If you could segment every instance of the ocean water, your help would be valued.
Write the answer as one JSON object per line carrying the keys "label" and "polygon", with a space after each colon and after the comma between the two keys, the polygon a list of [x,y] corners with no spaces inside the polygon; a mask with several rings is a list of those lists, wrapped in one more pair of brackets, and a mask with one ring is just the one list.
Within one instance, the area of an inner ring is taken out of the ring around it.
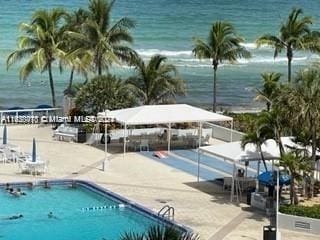
{"label": "ocean water", "polygon": [[[204,60],[200,61],[194,58],[191,53],[193,36],[206,38],[212,22],[219,20],[226,20],[234,24],[238,34],[245,38],[245,45],[252,53],[253,57],[249,60],[239,60],[237,65],[223,64],[218,69],[218,104],[224,108],[254,108],[262,105],[253,101],[255,89],[261,85],[260,73],[268,71],[276,71],[284,74],[283,79],[286,80],[287,63],[284,53],[277,58],[273,59],[273,51],[269,48],[256,49],[254,42],[257,37],[265,33],[276,33],[280,25],[286,18],[290,10],[294,7],[302,7],[305,14],[313,16],[315,22],[314,29],[320,29],[320,2],[316,0],[251,0],[247,1],[233,0],[117,0],[114,6],[113,15],[114,20],[124,16],[130,17],[136,21],[136,28],[132,31],[135,41],[133,46],[146,60],[154,54],[162,54],[168,57],[168,61],[176,65],[182,78],[186,81],[187,93],[186,97],[179,97],[177,101],[205,107],[211,106],[212,98],[212,81],[213,75],[210,61]],[[12,66],[8,72],[6,68],[6,59],[8,55],[16,46],[16,39],[19,34],[17,26],[20,22],[28,21],[32,12],[36,9],[43,8],[62,7],[70,10],[87,6],[87,0],[70,0],[66,1],[58,0],[0,0],[0,106],[5,107],[19,106],[30,107],[44,103],[50,103],[49,87],[47,74],[33,73],[26,82],[19,81],[19,64]],[[297,52],[294,57],[293,64],[293,73],[318,59],[319,55],[302,52]],[[54,76],[58,103],[61,103],[62,93],[68,83],[68,69],[62,75],[56,71]],[[131,74],[132,70],[124,66],[114,66],[113,71],[124,78]],[[76,81],[80,82],[84,80],[80,76],[76,76]]]}

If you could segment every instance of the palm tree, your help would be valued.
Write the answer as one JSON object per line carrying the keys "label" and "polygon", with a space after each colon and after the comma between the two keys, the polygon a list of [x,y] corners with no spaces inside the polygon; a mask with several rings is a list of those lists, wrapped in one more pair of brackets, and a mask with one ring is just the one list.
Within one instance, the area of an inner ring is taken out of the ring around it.
{"label": "palm tree", "polygon": [[195,56],[200,59],[211,59],[214,72],[213,87],[213,111],[216,111],[216,94],[217,70],[220,63],[225,61],[235,63],[238,58],[250,58],[251,56],[250,52],[240,45],[243,41],[243,39],[236,35],[234,28],[230,23],[226,22],[218,21],[213,24],[210,30],[207,42],[202,41],[201,39],[194,39],[194,46],[192,51]]}
{"label": "palm tree", "polygon": [[141,234],[133,232],[125,232],[120,238],[120,240],[199,240],[199,236],[197,234],[189,233],[191,232],[184,233],[178,230],[173,227],[166,227],[158,225],[156,225],[148,228],[146,232]]}
{"label": "palm tree", "polygon": [[96,76],[88,82],[80,86],[76,95],[76,99],[75,103],[77,108],[84,110],[89,113],[95,115],[99,112],[108,109],[112,110],[130,107],[134,106],[136,102],[135,99],[126,83],[120,79],[112,75],[104,75],[100,76]]}
{"label": "palm tree", "polygon": [[302,50],[319,51],[319,46],[318,41],[319,37],[319,33],[310,30],[310,26],[313,22],[311,16],[306,16],[302,17],[303,12],[302,9],[298,9],[294,8],[290,13],[286,22],[281,25],[280,30],[278,36],[270,34],[266,34],[260,37],[256,41],[258,47],[265,44],[274,48],[274,57],[277,58],[278,54],[285,50],[288,61],[288,82],[292,81],[291,80],[291,65],[293,57],[293,52],[296,50]]}
{"label": "palm tree", "polygon": [[63,26],[65,34],[63,36],[63,50],[67,53],[65,57],[61,60],[61,65],[66,65],[70,67],[70,72],[69,83],[67,88],[64,93],[67,94],[72,94],[72,87],[74,75],[75,72],[84,76],[87,81],[89,68],[92,60],[92,57],[89,51],[85,52],[81,51],[79,52],[74,50],[81,48],[80,41],[75,41],[66,33],[70,31],[73,32],[77,32],[79,33],[83,25],[87,20],[89,16],[89,12],[81,8],[68,15],[65,25]]}
{"label": "palm tree", "polygon": [[260,129],[255,130],[257,131],[251,131],[247,133],[242,137],[241,142],[241,148],[244,150],[247,144],[254,144],[256,147],[260,155],[262,161],[264,165],[265,171],[267,171],[267,168],[265,160],[262,149],[262,146],[264,143],[268,138],[262,134],[261,135]]}
{"label": "palm tree", "polygon": [[281,140],[281,137],[285,135],[285,134],[288,128],[289,130],[287,115],[283,115],[282,112],[275,108],[268,112],[262,112],[258,117],[256,121],[256,126],[258,126],[259,131],[260,135],[263,135],[265,139],[274,139],[277,144],[279,148],[280,156],[284,153],[284,148],[283,144]]}
{"label": "palm tree", "polygon": [[270,111],[270,109],[272,101],[272,97],[279,86],[278,82],[279,82],[281,75],[280,73],[270,72],[272,73],[262,73],[261,76],[263,81],[263,85],[262,90],[257,90],[258,93],[255,98],[256,101],[261,101],[266,102],[267,110],[268,111]]}
{"label": "palm tree", "polygon": [[[318,131],[320,124],[320,70],[313,68],[300,71],[297,75],[295,84],[291,87],[291,94],[288,94],[288,100],[293,107],[294,105],[295,119],[296,125],[299,129],[303,128],[303,130],[309,132],[309,140],[311,147],[312,151],[311,164],[311,169],[314,170],[316,162],[317,140],[319,138]],[[312,183],[314,182],[313,175],[312,176]],[[313,194],[313,191],[310,192]],[[313,187],[313,183],[311,187]]]}
{"label": "palm tree", "polygon": [[134,92],[138,99],[140,99],[141,104],[146,105],[162,103],[169,103],[175,100],[176,95],[185,95],[185,90],[184,81],[180,79],[178,75],[175,67],[171,64],[167,64],[164,62],[168,59],[166,57],[159,55],[153,55],[149,61],[150,62],[145,63],[141,57],[137,56],[131,61],[131,65],[135,66],[135,70],[136,74],[128,79],[127,81],[131,86]]}
{"label": "palm tree", "polygon": [[80,43],[80,47],[76,50],[78,53],[90,51],[92,56],[93,66],[98,75],[102,75],[103,70],[107,70],[114,63],[120,63],[121,61],[128,62],[135,53],[127,44],[133,43],[133,39],[129,31],[129,29],[134,27],[134,23],[131,19],[124,17],[112,24],[111,19],[111,13],[112,7],[115,1],[99,0],[90,0],[89,5],[89,16],[87,21],[82,25],[81,32],[69,31],[68,33],[71,38]]}
{"label": "palm tree", "polygon": [[62,32],[60,26],[66,15],[65,11],[58,8],[50,10],[37,10],[32,16],[30,23],[20,23],[20,31],[24,34],[18,38],[18,49],[10,54],[7,59],[7,69],[14,63],[23,59],[29,58],[27,62],[20,70],[20,79],[25,80],[33,71],[38,70],[41,72],[48,71],[49,80],[53,107],[56,106],[54,83],[52,71],[52,63],[64,55],[64,53],[61,48],[61,40]]}
{"label": "palm tree", "polygon": [[290,175],[290,198],[291,204],[298,204],[298,199],[296,195],[295,188],[296,180],[300,182],[303,176],[302,173],[306,174],[309,171],[310,167],[309,163],[309,159],[302,154],[300,150],[295,150],[292,152],[284,153],[279,160],[279,165],[285,168],[285,169]]}

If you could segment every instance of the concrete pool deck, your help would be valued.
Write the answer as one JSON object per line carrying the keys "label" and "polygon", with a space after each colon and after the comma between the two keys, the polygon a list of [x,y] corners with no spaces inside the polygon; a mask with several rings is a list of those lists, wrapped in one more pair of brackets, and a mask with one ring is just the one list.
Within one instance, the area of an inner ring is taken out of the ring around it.
{"label": "concrete pool deck", "polygon": [[[73,178],[92,181],[131,200],[157,211],[166,203],[173,206],[176,210],[175,217],[176,221],[191,228],[200,235],[201,239],[228,239],[263,239],[262,226],[268,225],[268,220],[258,212],[253,210],[244,204],[240,205],[229,203],[229,193],[223,193],[220,186],[207,182],[196,183],[196,177],[134,153],[128,153],[124,158],[122,154],[112,155],[106,167],[106,172],[101,171],[101,164],[104,157],[104,152],[96,148],[82,144],[53,141],[52,136],[52,131],[50,127],[41,127],[26,125],[8,126],[8,133],[9,143],[19,145],[23,151],[31,152],[32,146],[32,138],[35,137],[37,141],[37,150],[42,159],[49,161],[48,172],[42,176],[20,175],[18,165],[13,163],[0,165],[1,183],[13,181],[67,178]],[[315,239],[316,236],[296,232],[282,231],[282,239]]]}

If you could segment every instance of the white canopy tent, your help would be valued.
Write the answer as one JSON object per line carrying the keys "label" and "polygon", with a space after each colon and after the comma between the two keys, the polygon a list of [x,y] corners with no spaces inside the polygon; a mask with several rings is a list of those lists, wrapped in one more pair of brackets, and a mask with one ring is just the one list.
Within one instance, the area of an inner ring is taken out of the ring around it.
{"label": "white canopy tent", "polygon": [[[199,147],[201,143],[201,132],[202,124],[206,122],[220,122],[227,121],[231,122],[231,130],[233,126],[233,118],[219,114],[207,111],[200,108],[195,107],[185,104],[172,104],[170,105],[148,105],[131,108],[116,110],[107,112],[108,117],[112,117],[115,121],[124,125],[124,153],[126,150],[126,134],[128,126],[139,125],[143,125],[168,124],[168,151],[170,151],[170,147],[171,123],[199,123]],[[104,118],[106,115],[105,111],[98,114],[98,118]],[[231,137],[232,140],[232,131],[230,131]]]}
{"label": "white canopy tent", "polygon": [[[254,144],[246,144],[244,151],[241,147],[241,141],[233,142],[223,144],[208,146],[201,147],[199,152],[204,152],[214,156],[228,160],[234,163],[233,180],[235,177],[235,170],[237,162],[251,161],[261,161],[261,154],[257,148]],[[275,160],[280,158],[280,152],[279,147],[275,141],[269,138],[261,147],[262,153],[265,160]],[[292,148],[299,148],[303,149],[303,147],[293,141],[293,137],[282,137],[281,141],[286,151],[288,151]],[[198,162],[198,169],[200,164],[200,155],[199,153]],[[232,182],[232,192],[234,188],[234,179]],[[257,173],[259,174],[260,170],[258,165]],[[231,201],[233,198],[233,194],[231,194]],[[307,148],[310,153],[312,152]],[[320,153],[317,153],[318,156]]]}
{"label": "white canopy tent", "polygon": [[[261,159],[261,155],[254,144],[247,144],[244,150],[241,147],[241,141],[236,141],[238,142],[233,142],[222,144],[208,146],[200,147],[200,151],[208,153],[227,160],[239,162],[242,161],[248,161],[252,160],[257,161],[255,160]],[[279,148],[274,140],[267,140],[261,147],[263,155],[266,160],[270,160],[274,159],[279,158],[280,155]]]}

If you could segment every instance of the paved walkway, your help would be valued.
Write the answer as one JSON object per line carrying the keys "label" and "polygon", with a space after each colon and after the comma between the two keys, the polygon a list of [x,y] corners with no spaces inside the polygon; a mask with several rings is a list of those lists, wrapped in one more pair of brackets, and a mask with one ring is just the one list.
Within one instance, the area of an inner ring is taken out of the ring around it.
{"label": "paved walkway", "polygon": [[208,239],[211,240],[223,239],[231,232],[240,224],[246,219],[252,216],[254,214],[250,212],[242,212],[239,214],[234,218],[227,224],[224,226]]}

